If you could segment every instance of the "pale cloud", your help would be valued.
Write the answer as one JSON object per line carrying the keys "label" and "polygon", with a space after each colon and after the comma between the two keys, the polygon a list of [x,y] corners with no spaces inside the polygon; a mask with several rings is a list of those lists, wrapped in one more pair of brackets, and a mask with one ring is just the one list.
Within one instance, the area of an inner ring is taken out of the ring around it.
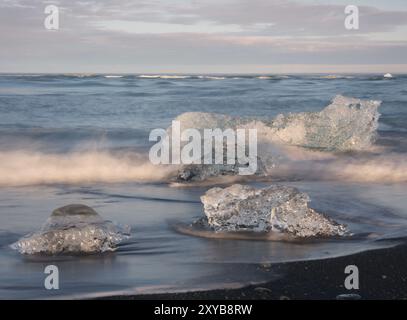
{"label": "pale cloud", "polygon": [[[348,33],[344,26],[344,5],[332,4],[324,4],[312,2],[298,2],[275,0],[227,0],[214,3],[203,2],[200,6],[195,8],[182,10],[183,13],[188,13],[193,14],[200,19],[205,19],[213,21],[220,24],[236,24],[249,27],[254,24],[263,23],[271,23],[273,27],[262,30],[265,35],[294,35],[298,36],[311,35],[342,35]],[[375,32],[389,32],[400,26],[407,25],[407,11],[389,11],[367,6],[361,6],[359,9],[360,13],[361,27],[359,33],[365,34]]]}
{"label": "pale cloud", "polygon": [[[118,0],[80,1],[0,0],[0,41],[7,45],[0,52],[0,71],[25,70],[74,72],[84,70],[96,72],[108,67],[111,72],[149,72],[148,68],[171,69],[173,65],[180,69],[193,71],[205,66],[208,72],[221,69],[229,70],[233,66],[242,66],[240,70],[248,70],[244,66],[257,65],[292,65],[297,68],[301,65],[377,65],[390,64],[405,65],[407,53],[407,5],[395,0],[397,4],[386,9],[386,5],[369,6],[366,1],[360,0],[361,30],[350,32],[344,28],[344,1],[339,0],[323,1],[302,0],[292,1],[260,0]],[[51,3],[59,4],[61,13],[59,32],[49,32],[43,28],[44,6]]]}
{"label": "pale cloud", "polygon": [[139,34],[159,34],[178,33],[176,34],[185,33],[203,33],[207,34],[224,33],[239,33],[244,31],[239,25],[233,24],[221,25],[208,21],[204,21],[191,25],[178,24],[174,23],[150,22],[119,20],[105,20],[101,21],[96,21],[92,23],[93,27],[101,30],[110,31]]}

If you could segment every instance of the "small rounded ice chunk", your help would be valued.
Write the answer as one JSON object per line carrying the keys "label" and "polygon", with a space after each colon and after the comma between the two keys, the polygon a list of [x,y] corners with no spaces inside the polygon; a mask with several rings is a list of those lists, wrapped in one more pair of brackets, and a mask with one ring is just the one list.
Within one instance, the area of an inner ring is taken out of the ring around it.
{"label": "small rounded ice chunk", "polygon": [[109,221],[104,220],[98,213],[91,208],[87,206],[79,204],[72,204],[54,210],[39,232],[28,235],[11,245],[11,247],[23,254],[36,254],[40,253],[47,254],[62,254],[66,253],[70,254],[95,253],[115,250],[118,243],[128,238],[130,234],[130,228],[126,226],[119,226]]}

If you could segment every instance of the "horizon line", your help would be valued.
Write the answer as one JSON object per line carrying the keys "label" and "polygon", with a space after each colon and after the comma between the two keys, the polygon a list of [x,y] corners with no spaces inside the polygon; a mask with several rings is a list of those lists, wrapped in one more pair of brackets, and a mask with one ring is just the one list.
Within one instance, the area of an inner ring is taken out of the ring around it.
{"label": "horizon line", "polygon": [[76,67],[68,64],[53,67],[39,66],[39,68],[28,68],[24,65],[17,66],[15,65],[10,66],[4,65],[0,67],[0,74],[123,74],[145,74],[149,75],[160,74],[210,75],[221,74],[239,75],[264,74],[362,74],[384,74],[388,73],[403,74],[407,74],[407,63],[405,64],[338,64],[334,65],[320,64],[279,64],[271,65],[249,64],[209,65],[175,65],[168,67],[162,65],[158,65],[150,67],[141,65],[128,66],[124,65],[111,67],[107,65],[97,65],[86,68],[79,67],[76,71]]}

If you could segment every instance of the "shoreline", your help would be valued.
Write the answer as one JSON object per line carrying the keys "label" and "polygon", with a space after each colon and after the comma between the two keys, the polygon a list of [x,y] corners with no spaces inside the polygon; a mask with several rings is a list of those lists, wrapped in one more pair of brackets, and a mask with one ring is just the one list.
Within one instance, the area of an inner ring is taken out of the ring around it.
{"label": "shoreline", "polygon": [[[371,300],[402,300],[407,299],[407,244],[403,243],[390,248],[372,250],[341,257],[306,261],[280,263],[262,267],[269,271],[271,280],[261,284],[251,285],[238,289],[223,289],[203,291],[194,291],[178,293],[171,293],[102,297],[97,299],[106,300],[335,300],[338,295],[345,294],[358,294],[362,299]],[[359,270],[359,290],[347,290],[344,286],[345,278],[349,275],[344,273],[345,267],[349,265],[356,265]],[[276,273],[282,277],[274,277]]]}

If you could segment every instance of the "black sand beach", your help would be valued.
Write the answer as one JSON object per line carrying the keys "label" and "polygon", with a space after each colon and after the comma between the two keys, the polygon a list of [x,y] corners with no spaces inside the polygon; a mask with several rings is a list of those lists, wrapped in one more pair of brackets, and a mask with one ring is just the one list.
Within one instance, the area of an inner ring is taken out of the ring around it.
{"label": "black sand beach", "polygon": [[[368,251],[348,256],[321,260],[285,263],[270,265],[259,265],[258,268],[266,269],[274,280],[258,285],[247,286],[241,289],[204,291],[194,292],[148,295],[126,296],[108,297],[104,299],[142,300],[146,299],[157,300],[256,300],[309,300],[331,300],[342,294],[358,294],[362,300],[381,299],[390,300],[395,299],[402,300],[407,299],[407,245],[403,244],[392,248]],[[344,286],[344,282],[347,275],[344,271],[347,265],[356,265],[359,269],[360,286],[359,290],[348,291]],[[275,279],[275,273],[282,276]]]}

